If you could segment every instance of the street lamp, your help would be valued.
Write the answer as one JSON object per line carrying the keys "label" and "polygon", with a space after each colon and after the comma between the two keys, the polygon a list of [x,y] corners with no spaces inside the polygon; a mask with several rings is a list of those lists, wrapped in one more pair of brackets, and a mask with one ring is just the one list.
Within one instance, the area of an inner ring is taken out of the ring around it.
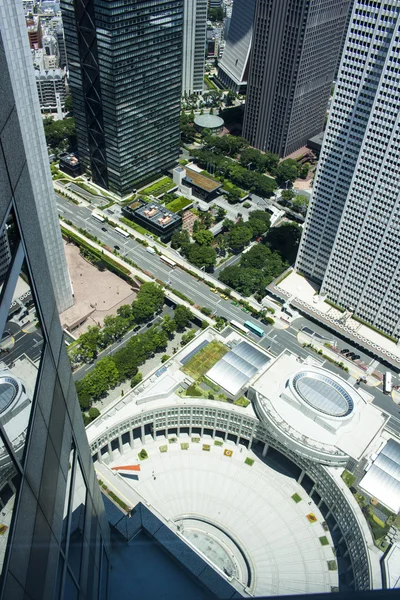
{"label": "street lamp", "polygon": [[250,166],[254,164],[253,162],[249,162],[247,165],[248,170],[250,170]]}
{"label": "street lamp", "polygon": [[291,180],[287,180],[285,181],[286,191],[288,188],[288,183],[291,183]]}

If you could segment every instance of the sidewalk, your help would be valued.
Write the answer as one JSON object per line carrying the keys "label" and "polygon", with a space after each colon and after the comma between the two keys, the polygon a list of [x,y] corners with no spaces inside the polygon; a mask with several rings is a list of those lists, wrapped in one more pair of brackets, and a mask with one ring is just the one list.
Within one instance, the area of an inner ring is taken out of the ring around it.
{"label": "sidewalk", "polygon": [[[67,230],[71,231],[75,235],[85,241],[85,243],[100,251],[114,261],[130,271],[130,275],[133,277],[138,277],[147,282],[153,282],[156,280],[142,271],[128,264],[120,257],[115,255],[95,242],[87,238],[79,232],[73,227],[69,225],[64,221],[62,221],[62,226]],[[165,295],[176,304],[186,306],[197,318],[207,321],[212,327],[215,323],[213,319],[204,314],[189,303],[183,300],[174,294],[169,289],[164,288]]]}

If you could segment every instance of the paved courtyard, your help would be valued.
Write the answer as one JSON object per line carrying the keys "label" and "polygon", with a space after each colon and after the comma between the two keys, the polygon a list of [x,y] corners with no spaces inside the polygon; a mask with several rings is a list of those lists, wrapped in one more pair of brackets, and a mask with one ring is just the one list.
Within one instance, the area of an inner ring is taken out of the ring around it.
{"label": "paved courtyard", "polygon": [[[269,467],[252,452],[231,442],[221,442],[217,447],[211,437],[205,436],[196,443],[188,436],[182,435],[172,443],[162,437],[154,441],[147,435],[145,447],[149,457],[141,462],[137,458],[142,446],[137,440],[134,449],[125,444],[123,456],[116,450],[108,466],[95,463],[99,477],[126,502],[133,506],[140,500],[148,504],[165,518],[179,524],[183,537],[187,526],[187,536],[193,544],[196,530],[201,539],[199,549],[221,566],[229,564],[239,579],[243,576],[243,556],[247,559],[251,573],[250,591],[254,596],[329,592],[338,585],[337,570],[329,571],[328,561],[335,561],[330,534],[323,529],[323,516],[295,480]],[[110,471],[109,467],[136,464],[140,462],[141,470],[137,480]],[[236,550],[227,543],[225,534],[218,535],[219,529],[236,542]],[[315,514],[315,522],[311,523],[306,515]],[[199,524],[203,520],[212,525],[212,529]],[[211,543],[206,545],[203,538],[208,535]],[[298,493],[297,502],[291,497]]]}

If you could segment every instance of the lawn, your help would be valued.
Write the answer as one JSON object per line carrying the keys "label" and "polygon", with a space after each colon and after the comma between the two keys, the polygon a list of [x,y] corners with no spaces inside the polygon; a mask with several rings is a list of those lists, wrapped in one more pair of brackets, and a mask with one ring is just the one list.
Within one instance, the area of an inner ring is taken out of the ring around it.
{"label": "lawn", "polygon": [[352,487],[356,478],[355,476],[348,471],[346,470],[345,469],[341,476],[346,485],[350,488],[351,487]]}
{"label": "lawn", "polygon": [[151,185],[142,190],[140,190],[140,194],[158,196],[162,194],[167,192],[177,185],[168,177],[163,177],[163,178]]}
{"label": "lawn", "polygon": [[250,403],[250,401],[246,398],[243,395],[236,400],[234,401],[234,405],[240,406],[243,407],[247,407]]}
{"label": "lawn", "polygon": [[215,340],[209,343],[206,347],[201,350],[186,363],[182,369],[184,373],[185,373],[197,380],[204,375],[217,362],[230,350],[222,343]]}
{"label": "lawn", "polygon": [[185,208],[192,203],[191,201],[186,198],[182,196],[168,203],[165,207],[172,212],[176,213]]}

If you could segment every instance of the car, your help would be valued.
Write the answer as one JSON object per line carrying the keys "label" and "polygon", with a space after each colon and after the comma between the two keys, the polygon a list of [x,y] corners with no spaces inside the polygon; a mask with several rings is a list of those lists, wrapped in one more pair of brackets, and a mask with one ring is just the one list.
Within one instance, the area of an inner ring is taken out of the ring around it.
{"label": "car", "polygon": [[355,356],[356,356],[353,352],[349,352],[347,355],[347,358],[351,358],[353,361]]}
{"label": "car", "polygon": [[115,214],[113,213],[115,212],[110,209],[106,209],[106,212],[109,214]]}
{"label": "car", "polygon": [[353,360],[359,360],[361,358],[359,354],[358,356],[357,354],[353,356]]}
{"label": "car", "polygon": [[120,250],[120,247],[118,245],[114,245],[114,249],[118,251]]}
{"label": "car", "polygon": [[349,351],[349,349],[344,349],[339,352],[344,355],[348,353]]}
{"label": "car", "polygon": [[134,328],[134,332],[136,332],[140,330],[142,328],[140,327],[142,326],[138,325]]}
{"label": "car", "polygon": [[101,227],[102,231],[107,232],[107,228],[103,227],[102,228]]}

